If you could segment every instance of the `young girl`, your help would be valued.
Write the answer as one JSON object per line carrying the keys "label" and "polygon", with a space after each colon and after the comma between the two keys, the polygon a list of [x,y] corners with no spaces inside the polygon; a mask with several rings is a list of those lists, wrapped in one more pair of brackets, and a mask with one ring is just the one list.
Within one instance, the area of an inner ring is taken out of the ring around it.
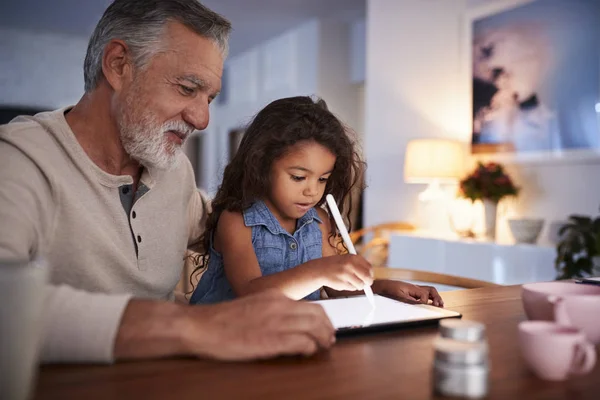
{"label": "young girl", "polygon": [[365,285],[373,285],[373,292],[411,301],[428,302],[430,298],[435,305],[442,306],[442,301],[434,288],[417,286],[397,281],[372,281],[372,267],[363,257],[355,255],[339,255],[336,246],[339,242],[334,221],[322,207],[326,194],[331,193],[337,201],[342,215],[346,204],[351,205],[350,194],[362,173],[363,165],[343,124],[329,111],[323,100],[314,101],[309,97],[294,97],[274,101],[259,112],[247,129],[236,154],[224,172],[223,181],[212,203],[212,209],[198,247],[206,250],[201,255],[199,268],[206,269],[191,298],[190,303],[214,303],[273,288],[278,289],[292,299],[320,300],[321,287],[331,297],[360,293]]}

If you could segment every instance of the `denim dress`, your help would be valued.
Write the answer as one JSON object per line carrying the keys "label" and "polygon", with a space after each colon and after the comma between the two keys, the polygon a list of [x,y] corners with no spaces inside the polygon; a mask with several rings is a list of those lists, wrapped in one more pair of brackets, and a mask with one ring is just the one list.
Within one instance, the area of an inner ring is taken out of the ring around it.
{"label": "denim dress", "polygon": [[[310,209],[304,216],[297,220],[297,226],[293,235],[283,229],[278,221],[263,201],[258,201],[243,212],[244,224],[252,229],[252,244],[263,276],[269,275],[287,270],[314,259],[322,258],[322,234],[319,226],[322,222],[314,208]],[[211,242],[209,262],[206,272],[202,276],[190,300],[190,304],[210,304],[232,299],[236,296],[225,274],[222,255],[215,250]],[[320,300],[320,289],[303,298],[307,300]]]}

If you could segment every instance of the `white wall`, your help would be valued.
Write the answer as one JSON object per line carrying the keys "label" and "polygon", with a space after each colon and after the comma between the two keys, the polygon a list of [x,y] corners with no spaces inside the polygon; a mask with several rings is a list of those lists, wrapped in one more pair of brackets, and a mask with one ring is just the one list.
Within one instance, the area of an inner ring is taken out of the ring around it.
{"label": "white wall", "polygon": [[350,73],[351,81],[355,83],[364,83],[366,72],[366,19],[361,19],[351,24],[350,40],[351,42],[350,57]]}
{"label": "white wall", "polygon": [[369,0],[367,11],[367,62],[365,98],[366,105],[365,136],[365,152],[368,164],[367,175],[368,188],[365,194],[365,225],[395,220],[416,222],[416,195],[424,186],[405,184],[403,178],[404,150],[409,139],[424,137],[452,137],[465,140],[469,124],[460,115],[466,113],[466,94],[461,94],[459,48],[460,42],[459,31],[462,0],[397,1],[393,0]]}
{"label": "white wall", "polygon": [[87,38],[81,38],[72,36],[32,32],[9,29],[0,29],[0,104],[4,105],[27,106],[52,109],[76,103],[83,93],[83,62],[87,47]]}
{"label": "white wall", "polygon": [[326,100],[329,108],[334,114],[348,125],[356,130],[360,129],[359,125],[360,121],[359,112],[361,99],[359,95],[360,85],[352,83],[352,71],[353,67],[352,58],[353,54],[352,37],[352,25],[343,22],[327,21],[320,21],[319,38],[318,69],[318,84],[315,94]]}
{"label": "white wall", "polygon": [[[366,193],[365,220],[367,225],[393,220],[416,221],[417,209],[416,196],[425,186],[404,184],[403,177],[404,150],[409,139],[424,137],[445,137],[469,141],[469,82],[464,70],[463,49],[463,18],[466,12],[491,1],[479,0],[406,0],[368,0],[367,15],[367,47],[365,147],[368,164],[368,188]],[[597,214],[600,201],[600,188],[596,183],[600,174],[600,163],[596,161],[577,162],[568,163],[532,163],[508,166],[523,189],[516,207],[517,215],[542,217],[548,220],[560,220],[573,213]]]}

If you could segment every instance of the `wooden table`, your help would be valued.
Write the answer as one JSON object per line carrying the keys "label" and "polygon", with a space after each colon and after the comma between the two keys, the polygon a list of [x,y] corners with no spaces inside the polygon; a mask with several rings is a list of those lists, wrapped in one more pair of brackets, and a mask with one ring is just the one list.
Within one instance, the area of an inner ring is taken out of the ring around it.
{"label": "wooden table", "polygon": [[[437,398],[431,394],[432,341],[437,334],[437,326],[428,326],[339,340],[334,349],[310,358],[286,358],[260,362],[242,363],[230,363],[185,359],[124,363],[108,366],[44,366],[39,376],[36,399],[159,399],[300,399],[424,399]],[[519,286],[509,286],[448,292],[443,294],[447,308],[462,312],[463,318],[485,322],[491,352],[490,399],[600,399],[600,363],[590,374],[573,378],[565,382],[548,382],[540,380],[529,372],[520,356],[517,337],[517,323],[525,319],[521,303]]]}

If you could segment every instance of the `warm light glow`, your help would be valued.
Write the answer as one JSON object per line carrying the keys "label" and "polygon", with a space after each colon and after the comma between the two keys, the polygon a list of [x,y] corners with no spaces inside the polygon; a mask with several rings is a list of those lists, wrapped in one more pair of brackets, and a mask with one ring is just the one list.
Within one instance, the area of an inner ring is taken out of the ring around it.
{"label": "warm light glow", "polygon": [[404,171],[405,181],[411,183],[428,183],[433,181],[442,182],[455,182],[462,177],[466,157],[465,144],[459,141],[442,139],[418,139],[409,142],[406,151]]}

